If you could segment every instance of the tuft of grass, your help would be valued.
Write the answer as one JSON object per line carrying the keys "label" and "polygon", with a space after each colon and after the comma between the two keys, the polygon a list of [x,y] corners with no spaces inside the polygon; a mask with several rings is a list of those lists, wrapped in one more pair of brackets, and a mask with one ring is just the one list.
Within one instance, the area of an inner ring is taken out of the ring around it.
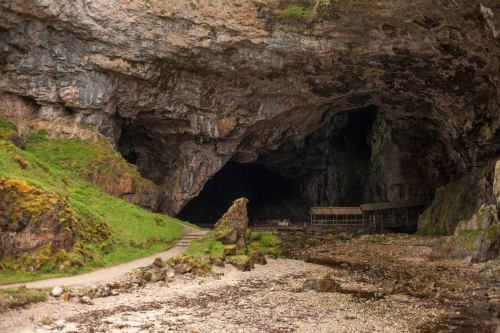
{"label": "tuft of grass", "polygon": [[30,289],[19,287],[21,288],[16,288],[0,289],[0,313],[8,309],[26,305],[39,302],[46,300],[46,292],[41,289]]}
{"label": "tuft of grass", "polygon": [[45,325],[49,325],[53,323],[53,321],[50,317],[46,316],[44,316],[40,321],[41,324]]}

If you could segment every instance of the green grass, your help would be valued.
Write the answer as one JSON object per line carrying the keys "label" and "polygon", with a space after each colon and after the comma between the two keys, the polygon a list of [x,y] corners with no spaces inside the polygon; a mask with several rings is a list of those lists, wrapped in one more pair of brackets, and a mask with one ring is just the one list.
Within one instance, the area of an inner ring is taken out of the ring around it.
{"label": "green grass", "polygon": [[282,242],[271,232],[252,232],[250,235],[250,242],[258,242],[261,248],[265,248],[280,247]]}
{"label": "green grass", "polygon": [[[105,222],[112,229],[112,235],[106,242],[98,244],[82,242],[83,249],[93,256],[80,267],[73,267],[63,272],[51,271],[28,273],[6,269],[0,270],[0,284],[5,284],[79,273],[117,264],[153,254],[165,250],[173,245],[175,240],[181,238],[183,234],[182,227],[176,223],[176,219],[165,215],[152,213],[121,199],[109,195],[82,179],[79,174],[87,168],[101,165],[105,161],[112,159],[114,164],[121,166],[121,172],[131,173],[138,177],[135,166],[130,165],[106,143],[93,144],[89,142],[72,139],[46,139],[44,133],[39,132],[28,140],[27,150],[20,150],[8,141],[0,139],[0,177],[22,179],[32,186],[48,191],[53,191],[61,196],[69,199],[72,208],[80,220]],[[0,119],[0,132],[12,127],[9,123]],[[29,166],[23,169],[13,156],[20,156]]]}
{"label": "green grass", "polygon": [[0,118],[0,138],[2,138],[6,136],[10,133],[13,132],[17,132],[17,128],[16,125],[8,121],[4,120]]}
{"label": "green grass", "polygon": [[186,221],[178,220],[177,221],[177,222],[193,228],[201,230],[203,229],[205,229],[199,226]]}
{"label": "green grass", "polygon": [[196,258],[200,253],[205,253],[205,250],[209,250],[209,256],[212,258],[222,258],[224,255],[224,245],[220,242],[212,239],[208,237],[204,237],[199,239],[195,239],[191,241],[185,254],[192,258]]}

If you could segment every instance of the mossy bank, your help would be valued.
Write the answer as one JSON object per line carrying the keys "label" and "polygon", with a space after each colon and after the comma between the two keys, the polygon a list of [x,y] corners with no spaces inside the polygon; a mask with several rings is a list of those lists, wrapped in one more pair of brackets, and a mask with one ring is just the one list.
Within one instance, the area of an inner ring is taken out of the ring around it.
{"label": "mossy bank", "polygon": [[[74,274],[131,260],[165,250],[184,234],[182,228],[173,217],[152,213],[131,203],[143,203],[146,207],[155,205],[153,201],[139,200],[141,192],[154,192],[154,184],[140,177],[135,166],[126,162],[105,139],[95,143],[74,139],[48,139],[46,131],[35,132],[24,138],[20,137],[14,124],[0,119],[0,215],[2,247],[0,269],[0,284],[20,282],[53,276]],[[120,195],[120,186],[128,187],[122,193],[134,193],[131,197]],[[116,197],[120,196],[132,202]]]}

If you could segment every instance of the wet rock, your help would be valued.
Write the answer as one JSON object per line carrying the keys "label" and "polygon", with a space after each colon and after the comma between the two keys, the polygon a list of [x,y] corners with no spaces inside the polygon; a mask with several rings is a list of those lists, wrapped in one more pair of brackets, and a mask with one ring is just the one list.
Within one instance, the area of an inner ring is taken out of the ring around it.
{"label": "wet rock", "polygon": [[166,270],[158,267],[155,267],[151,272],[151,282],[157,282],[163,280],[165,280],[166,274]]}
{"label": "wet rock", "polygon": [[60,287],[57,286],[53,288],[50,293],[53,297],[59,297],[63,294],[64,290]]}
{"label": "wet rock", "polygon": [[337,292],[342,290],[341,285],[336,282],[330,274],[318,279],[309,279],[305,281],[300,291],[305,291],[314,290],[320,292]]}

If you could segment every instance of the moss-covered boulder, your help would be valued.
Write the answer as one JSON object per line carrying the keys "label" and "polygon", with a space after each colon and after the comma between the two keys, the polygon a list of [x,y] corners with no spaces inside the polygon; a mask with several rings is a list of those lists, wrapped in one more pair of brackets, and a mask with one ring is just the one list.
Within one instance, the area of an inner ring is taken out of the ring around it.
{"label": "moss-covered boulder", "polygon": [[452,235],[459,221],[464,220],[468,220],[477,211],[481,204],[481,196],[479,193],[481,188],[490,188],[482,177],[482,174],[478,172],[478,175],[472,174],[465,176],[442,187],[437,188],[433,202],[421,215],[418,222],[418,233],[424,235]]}
{"label": "moss-covered boulder", "polygon": [[496,205],[483,205],[473,217],[469,220],[460,222],[455,231],[456,238],[453,251],[458,257],[470,257],[472,262],[483,262],[497,257],[500,250],[500,224],[497,217],[497,210]]}
{"label": "moss-covered boulder", "polygon": [[433,249],[432,255],[435,259],[448,257],[461,258],[469,258],[473,262],[483,262],[497,257],[500,252],[500,224],[497,215],[497,210],[496,205],[482,205],[470,220],[461,220],[455,230],[454,236],[447,237],[440,240]]}
{"label": "moss-covered boulder", "polygon": [[235,255],[237,249],[235,244],[230,244],[232,245],[226,245],[224,248],[224,255],[227,256]]}
{"label": "moss-covered boulder", "polygon": [[237,248],[241,249],[246,247],[246,240],[248,225],[247,204],[249,199],[243,198],[239,198],[233,202],[232,206],[228,210],[219,220],[214,227],[214,234],[219,240],[225,244],[236,244]]}
{"label": "moss-covered boulder", "polygon": [[233,255],[235,256],[230,256],[226,257],[225,261],[230,264],[234,265],[238,270],[245,271],[249,271],[253,269],[254,269],[254,263],[252,259],[249,256],[245,255]]}

